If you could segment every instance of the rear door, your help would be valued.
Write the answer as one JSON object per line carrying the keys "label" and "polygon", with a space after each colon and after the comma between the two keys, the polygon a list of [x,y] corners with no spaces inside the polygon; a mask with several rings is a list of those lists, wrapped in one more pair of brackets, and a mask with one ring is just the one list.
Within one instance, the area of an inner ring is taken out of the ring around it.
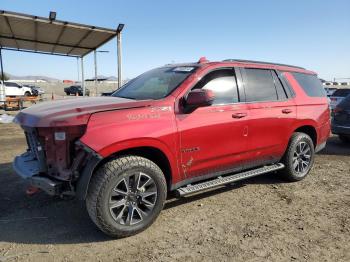
{"label": "rear door", "polygon": [[232,170],[240,167],[247,149],[247,128],[248,114],[247,107],[244,103],[240,103],[237,85],[237,81],[234,69],[220,69],[207,73],[192,89],[202,88],[213,90],[215,97],[213,105],[199,108],[190,113],[180,113],[175,116],[180,137],[180,148],[181,170],[184,178],[196,180],[203,178],[203,176],[211,176],[226,170]]}
{"label": "rear door", "polygon": [[275,162],[279,160],[288,144],[290,133],[290,129],[296,118],[296,106],[291,94],[282,84],[281,78],[275,70],[252,68],[243,68],[242,71],[246,101],[249,112],[249,135],[248,150],[250,151],[252,160],[247,163],[249,167]]}

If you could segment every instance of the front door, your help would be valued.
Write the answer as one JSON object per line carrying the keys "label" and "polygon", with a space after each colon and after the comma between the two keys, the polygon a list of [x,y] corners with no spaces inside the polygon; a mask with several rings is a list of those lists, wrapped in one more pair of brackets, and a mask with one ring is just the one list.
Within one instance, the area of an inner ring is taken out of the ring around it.
{"label": "front door", "polygon": [[185,179],[191,179],[196,180],[218,174],[223,171],[239,168],[247,147],[248,136],[247,123],[249,117],[246,105],[239,102],[239,98],[236,77],[233,69],[221,69],[210,72],[206,75],[195,85],[193,89],[201,88],[213,90],[215,97],[213,105],[205,107],[201,107],[189,113],[181,113],[176,115],[176,120],[180,138],[181,171]]}

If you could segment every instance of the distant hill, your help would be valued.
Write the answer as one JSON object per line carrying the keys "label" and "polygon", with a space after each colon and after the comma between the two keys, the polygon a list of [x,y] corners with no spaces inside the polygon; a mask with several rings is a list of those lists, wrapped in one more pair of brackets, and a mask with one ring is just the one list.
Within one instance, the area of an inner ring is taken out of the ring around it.
{"label": "distant hill", "polygon": [[[62,82],[62,80],[50,77],[44,76],[35,76],[31,75],[25,76],[18,76],[6,73],[6,74],[9,78],[9,80],[28,80],[32,81],[43,80],[47,82]],[[118,78],[114,76],[110,76],[98,75],[97,78],[98,80],[117,81],[118,79]],[[88,81],[94,81],[94,76],[93,78],[87,79],[84,80]],[[125,79],[124,82],[126,81]]]}
{"label": "distant hill", "polygon": [[10,80],[42,80],[49,82],[61,82],[61,80],[55,78],[44,76],[34,76],[30,75],[26,76],[18,76],[6,73],[8,75]]}
{"label": "distant hill", "polygon": [[[114,76],[110,76],[98,75],[97,78],[98,81],[117,81],[118,78]],[[86,81],[94,81],[95,79],[95,77],[90,78],[86,79]]]}
{"label": "distant hill", "polygon": [[110,81],[117,81],[118,79],[118,78],[114,76],[111,76],[107,77],[107,80]]}

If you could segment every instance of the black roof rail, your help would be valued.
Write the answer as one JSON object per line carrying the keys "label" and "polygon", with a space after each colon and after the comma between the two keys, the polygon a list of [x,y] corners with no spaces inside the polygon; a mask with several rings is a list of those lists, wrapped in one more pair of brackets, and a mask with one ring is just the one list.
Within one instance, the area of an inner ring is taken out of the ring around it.
{"label": "black roof rail", "polygon": [[235,59],[226,59],[222,61],[225,62],[241,62],[248,63],[261,64],[265,64],[281,66],[293,67],[294,68],[302,69],[306,70],[305,68],[297,66],[285,64],[276,63],[260,61],[249,60]]}

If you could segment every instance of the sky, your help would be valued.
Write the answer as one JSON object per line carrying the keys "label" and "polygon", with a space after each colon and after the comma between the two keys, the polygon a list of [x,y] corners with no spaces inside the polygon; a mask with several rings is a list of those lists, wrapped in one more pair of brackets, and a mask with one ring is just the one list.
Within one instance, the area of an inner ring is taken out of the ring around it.
{"label": "sky", "polygon": [[[298,65],[317,72],[320,77],[327,80],[350,77],[350,0],[344,0],[295,0],[291,1],[263,0],[228,1],[220,0],[213,1],[207,0],[178,0],[174,1],[160,0],[145,1],[109,0],[0,0],[0,9],[47,17],[50,11],[56,11],[58,20],[74,22],[110,28],[116,28],[119,23],[125,23],[122,39],[123,49],[123,78],[132,78],[147,70],[173,62],[193,62],[204,56],[212,62],[230,58],[258,60]],[[77,79],[77,58],[72,58],[7,51],[3,51],[5,72],[15,75],[43,75],[60,79]],[[109,51],[109,53],[98,53],[98,74],[109,76],[117,74],[116,38],[99,49]],[[89,54],[85,59],[85,77],[94,76],[93,55]]]}

